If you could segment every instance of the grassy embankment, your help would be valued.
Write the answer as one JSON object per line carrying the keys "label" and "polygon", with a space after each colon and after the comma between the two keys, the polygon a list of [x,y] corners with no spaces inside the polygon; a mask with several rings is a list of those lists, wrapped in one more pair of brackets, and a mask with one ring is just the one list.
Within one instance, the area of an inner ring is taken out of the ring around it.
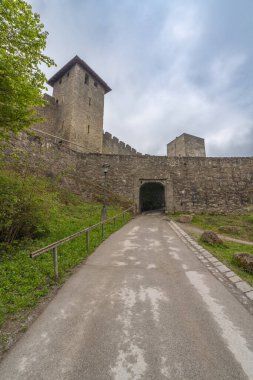
{"label": "grassy embankment", "polygon": [[[86,203],[79,197],[44,180],[32,177],[22,178],[16,173],[0,171],[0,235],[1,239],[0,250],[0,329],[7,320],[19,318],[23,311],[34,307],[42,297],[48,294],[51,288],[55,287],[54,272],[52,254],[48,252],[34,259],[29,258],[29,253],[39,248],[61,239],[75,232],[99,222],[101,217],[101,203]],[[101,228],[91,232],[89,254],[86,249],[85,234],[59,247],[59,285],[65,280],[73,268],[84,260],[101,242]],[[106,224],[105,229],[105,238],[122,226],[122,218],[118,218],[114,227],[114,223]],[[108,217],[112,217],[122,211],[121,207],[108,206]],[[4,344],[5,337],[0,332],[0,346]],[[125,224],[131,217],[130,213],[125,215]]]}
{"label": "grassy embankment", "polygon": [[[253,241],[253,214],[251,213],[244,215],[226,215],[204,214],[194,215],[191,223],[190,224],[203,230],[211,230],[221,235],[242,240]],[[241,243],[224,240],[222,245],[212,245],[202,242],[199,235],[193,232],[191,234],[198,242],[201,245],[215,256],[215,257],[226,265],[243,279],[253,286],[253,274],[247,272],[234,260],[233,255],[240,252],[246,252],[253,255],[253,246],[248,245]],[[174,215],[173,219],[177,219],[179,215]]]}

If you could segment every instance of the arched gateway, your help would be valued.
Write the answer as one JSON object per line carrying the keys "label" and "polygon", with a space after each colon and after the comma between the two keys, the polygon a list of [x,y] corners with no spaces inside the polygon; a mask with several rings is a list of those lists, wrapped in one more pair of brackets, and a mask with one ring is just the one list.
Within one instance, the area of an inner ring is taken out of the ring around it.
{"label": "arched gateway", "polygon": [[158,182],[145,182],[140,188],[139,198],[140,210],[141,212],[145,211],[154,210],[164,210],[165,208],[165,188],[163,184]]}

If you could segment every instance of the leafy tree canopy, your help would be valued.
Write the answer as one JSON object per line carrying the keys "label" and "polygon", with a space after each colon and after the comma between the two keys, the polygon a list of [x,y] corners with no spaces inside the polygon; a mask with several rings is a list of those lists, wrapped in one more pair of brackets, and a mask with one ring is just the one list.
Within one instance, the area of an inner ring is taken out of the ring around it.
{"label": "leafy tree canopy", "polygon": [[42,93],[45,88],[46,78],[40,69],[40,64],[45,64],[49,67],[54,65],[54,61],[42,53],[46,46],[47,32],[43,30],[44,26],[40,21],[39,15],[32,12],[32,7],[23,0],[0,0],[0,139],[7,138],[11,132],[17,133],[24,128],[28,127],[33,123],[38,120],[34,107],[38,106],[42,106],[44,102]]}

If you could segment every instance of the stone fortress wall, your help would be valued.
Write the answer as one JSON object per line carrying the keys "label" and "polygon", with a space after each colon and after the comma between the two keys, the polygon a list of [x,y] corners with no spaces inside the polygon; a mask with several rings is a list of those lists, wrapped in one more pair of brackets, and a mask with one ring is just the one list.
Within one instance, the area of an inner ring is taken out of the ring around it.
{"label": "stone fortress wall", "polygon": [[139,208],[140,189],[143,183],[150,182],[158,182],[164,185],[166,208],[169,212],[179,211],[188,212],[245,212],[253,209],[253,157],[238,158],[178,157],[123,155],[90,153],[83,153],[70,149],[49,137],[43,136],[34,136],[24,133],[13,141],[13,151],[30,156],[31,171],[41,171],[43,175],[53,178],[61,178],[62,185],[87,198],[92,198],[96,196],[96,185],[103,187],[104,175],[101,167],[105,163],[110,164],[107,176],[108,189],[118,195],[127,198]]}
{"label": "stone fortress wall", "polygon": [[[64,131],[60,128],[60,105],[56,103],[56,99],[52,96],[45,94],[44,98],[48,104],[44,107],[39,107],[39,113],[44,120],[42,123],[35,124],[32,128],[35,131],[40,131],[53,136],[57,137],[59,141],[67,140],[69,143],[69,147],[75,150],[90,152],[94,153],[94,147],[89,144],[84,144],[83,140],[81,140],[76,144],[81,146],[78,150],[71,142],[69,134]],[[119,139],[108,132],[103,132],[102,147],[101,153],[107,154],[130,155],[142,155],[129,145],[119,140]]]}
{"label": "stone fortress wall", "polygon": [[[42,131],[42,132],[46,132],[51,134],[58,135],[60,131],[57,129],[58,123],[58,110],[59,106],[56,102],[55,98],[54,97],[47,94],[44,94],[44,100],[48,103],[43,107],[38,107],[37,109],[39,116],[43,117],[43,122],[34,125],[33,127],[38,129]],[[66,135],[62,135],[63,139],[64,138],[68,137]]]}

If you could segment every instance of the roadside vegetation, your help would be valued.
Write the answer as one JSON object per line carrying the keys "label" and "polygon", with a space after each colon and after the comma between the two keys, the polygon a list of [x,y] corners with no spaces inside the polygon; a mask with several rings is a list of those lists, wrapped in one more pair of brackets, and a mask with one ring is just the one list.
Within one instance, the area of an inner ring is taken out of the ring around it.
{"label": "roadside vegetation", "polygon": [[198,243],[201,245],[216,257],[218,260],[222,262],[238,275],[241,278],[252,286],[253,286],[253,274],[249,273],[240,266],[234,258],[235,253],[243,252],[248,253],[253,255],[253,246],[227,241],[222,244],[218,245],[213,245],[202,242],[201,239],[198,239]]}
{"label": "roadside vegetation", "polygon": [[[201,245],[216,257],[220,261],[226,265],[239,276],[253,287],[253,274],[248,272],[240,266],[238,262],[234,258],[234,254],[243,252],[248,253],[253,255],[253,245],[249,245],[243,244],[243,240],[249,241],[253,242],[253,213],[246,214],[237,215],[233,214],[229,215],[211,214],[199,214],[193,215],[192,221],[188,223],[180,223],[180,226],[184,229]],[[200,237],[201,233],[201,230],[206,231],[213,231],[220,236],[221,235],[232,238],[242,240],[242,242],[231,241],[223,239],[222,244],[209,244],[202,241]],[[177,221],[182,214],[177,213],[177,214],[170,215],[170,218]],[[199,233],[195,230],[189,227],[196,227],[200,229]]]}
{"label": "roadside vegetation", "polygon": [[253,212],[248,214],[238,215],[224,215],[204,214],[194,215],[193,217],[192,224],[204,230],[211,230],[219,234],[225,235],[239,239],[253,241]]}
{"label": "roadside vegetation", "polygon": [[[24,177],[13,171],[0,170],[0,236],[1,240],[0,247],[0,329],[7,320],[17,320],[23,311],[34,307],[40,299],[49,293],[51,288],[55,287],[53,260],[51,251],[33,259],[29,258],[29,254],[37,249],[63,238],[75,232],[99,222],[101,218],[101,203],[85,203],[80,197],[66,190],[58,188],[55,184],[44,179],[31,176]],[[59,247],[59,278],[57,286],[65,280],[73,268],[84,260],[101,242],[101,228],[91,232],[89,253],[86,249],[85,234]],[[115,223],[105,224],[105,238],[122,226],[122,218],[117,218]],[[121,207],[113,206],[108,206],[108,217],[112,217],[122,211]],[[0,346],[4,344],[5,337],[0,333]],[[125,223],[131,218],[131,214],[126,214]]]}

